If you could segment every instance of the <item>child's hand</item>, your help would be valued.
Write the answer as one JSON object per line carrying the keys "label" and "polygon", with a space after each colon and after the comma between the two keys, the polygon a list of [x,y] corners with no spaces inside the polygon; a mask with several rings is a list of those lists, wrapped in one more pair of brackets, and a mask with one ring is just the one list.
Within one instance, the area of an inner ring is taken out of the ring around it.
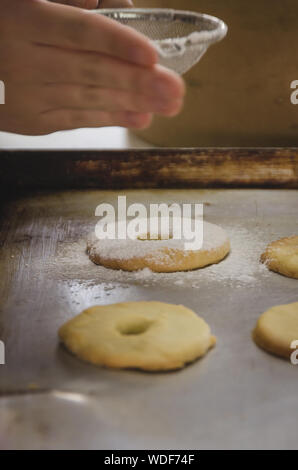
{"label": "child's hand", "polygon": [[6,85],[6,103],[0,106],[0,130],[27,134],[45,134],[64,129],[118,125],[126,127],[142,128],[150,124],[152,113],[160,113],[171,116],[178,113],[182,105],[184,89],[183,80],[176,74],[156,65],[157,55],[149,40],[135,31],[107,18],[89,11],[42,0],[2,0],[0,22],[0,78]]}

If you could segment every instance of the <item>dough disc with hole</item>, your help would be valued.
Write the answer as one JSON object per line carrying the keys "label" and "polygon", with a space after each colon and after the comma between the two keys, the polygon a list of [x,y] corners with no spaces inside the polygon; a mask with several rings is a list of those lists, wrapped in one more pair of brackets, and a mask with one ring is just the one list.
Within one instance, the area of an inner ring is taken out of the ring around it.
{"label": "dough disc with hole", "polygon": [[298,302],[295,303],[276,306],[271,308],[261,315],[253,332],[253,338],[260,347],[276,355],[286,357],[290,357],[294,350],[291,346],[293,341],[298,341]]}
{"label": "dough disc with hole", "polygon": [[277,272],[286,276],[298,279],[298,236],[292,236],[294,237],[284,238],[280,239],[269,244],[266,250],[261,257],[261,261],[265,263],[270,270]]}
{"label": "dough disc with hole", "polygon": [[143,240],[139,239],[113,240],[107,239],[99,240],[91,237],[87,244],[87,250],[89,257],[94,263],[113,269],[120,269],[126,271],[135,271],[147,268],[155,272],[169,272],[186,271],[201,268],[213,264],[218,263],[226,257],[230,250],[230,243],[226,233],[221,227],[204,221],[203,230],[203,245],[200,249],[194,250],[186,250],[185,245],[186,239],[162,239],[151,239]]}
{"label": "dough disc with hole", "polygon": [[62,326],[59,331],[59,336],[69,350],[83,360],[98,365],[115,368],[137,368],[150,371],[157,371],[178,369],[204,355],[215,343],[215,339],[211,334],[210,329],[206,322],[189,309],[181,305],[175,305],[152,301],[153,302],[142,301],[140,302],[127,302],[89,308]]}

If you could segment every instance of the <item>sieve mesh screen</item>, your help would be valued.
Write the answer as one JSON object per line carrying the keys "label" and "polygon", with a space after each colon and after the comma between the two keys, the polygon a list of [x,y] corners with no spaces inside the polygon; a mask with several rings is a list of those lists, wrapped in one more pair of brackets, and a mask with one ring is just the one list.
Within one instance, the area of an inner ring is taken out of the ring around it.
{"label": "sieve mesh screen", "polygon": [[159,63],[175,71],[180,74],[183,74],[199,61],[210,45],[224,38],[227,32],[227,27],[223,21],[211,16],[198,13],[167,9],[100,9],[95,12],[102,14],[123,24],[133,28],[145,35],[152,40],[159,54]]}

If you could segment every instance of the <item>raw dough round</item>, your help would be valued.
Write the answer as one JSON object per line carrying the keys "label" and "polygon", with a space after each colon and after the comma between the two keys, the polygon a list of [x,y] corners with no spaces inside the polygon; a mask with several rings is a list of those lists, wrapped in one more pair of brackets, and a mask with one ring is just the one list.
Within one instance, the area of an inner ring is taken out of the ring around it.
{"label": "raw dough round", "polygon": [[286,276],[298,279],[298,236],[292,236],[292,237],[280,239],[269,244],[266,250],[261,257],[261,261],[265,263],[270,270],[277,272]]}
{"label": "raw dough round", "polygon": [[139,238],[122,240],[98,239],[89,241],[87,245],[87,251],[91,260],[95,263],[113,269],[120,269],[126,271],[135,271],[147,268],[156,272],[169,272],[186,271],[204,267],[208,265],[218,263],[226,257],[230,250],[230,243],[226,232],[219,226],[204,221],[203,230],[203,245],[201,249],[195,250],[185,250],[185,242],[190,241],[185,238],[179,240],[174,238],[164,239],[163,235],[157,239],[155,235],[148,234],[150,238],[144,240]]}
{"label": "raw dough round", "polygon": [[59,331],[59,336],[68,349],[80,358],[93,364],[116,368],[136,368],[151,371],[171,370],[181,368],[186,364],[204,355],[216,342],[215,338],[211,335],[209,327],[206,322],[189,309],[181,305],[175,305],[152,301],[118,303],[104,306],[95,306],[86,310],[62,326]]}
{"label": "raw dough round", "polygon": [[253,338],[257,345],[271,353],[280,356],[289,358],[295,349],[291,347],[293,341],[298,341],[298,302],[289,304],[276,306],[271,308],[261,315],[253,332]]}

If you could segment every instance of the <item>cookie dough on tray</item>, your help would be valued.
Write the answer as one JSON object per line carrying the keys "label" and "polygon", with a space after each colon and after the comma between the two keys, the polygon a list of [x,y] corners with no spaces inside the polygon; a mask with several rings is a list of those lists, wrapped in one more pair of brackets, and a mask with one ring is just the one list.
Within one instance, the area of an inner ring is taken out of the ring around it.
{"label": "cookie dough on tray", "polygon": [[276,355],[288,358],[290,357],[294,350],[293,343],[298,340],[298,302],[289,304],[276,306],[271,308],[261,315],[253,332],[253,338],[257,345],[269,352]]}
{"label": "cookie dough on tray", "polygon": [[273,271],[277,272],[286,276],[298,279],[298,236],[291,236],[293,237],[284,238],[280,239],[269,244],[266,250],[261,257],[261,261],[266,264],[269,269]]}
{"label": "cookie dough on tray", "polygon": [[98,239],[89,240],[87,247],[87,251],[91,260],[95,263],[113,269],[120,269],[126,271],[135,271],[147,268],[156,272],[169,272],[186,271],[204,267],[216,263],[218,263],[226,257],[230,250],[230,243],[226,232],[220,227],[211,223],[204,222],[203,227],[203,245],[200,249],[194,250],[189,250],[185,249],[185,245],[186,239],[178,239],[170,238],[166,239],[162,236],[156,237],[150,237],[150,233],[144,236],[126,240]]}
{"label": "cookie dough on tray", "polygon": [[59,331],[59,335],[62,341],[69,350],[81,359],[94,364],[114,368],[136,368],[151,371],[162,371],[178,369],[204,355],[216,342],[215,337],[211,335],[210,329],[206,322],[191,310],[181,305],[175,305],[152,301],[141,301],[139,302],[127,302],[89,308],[62,326]]}

